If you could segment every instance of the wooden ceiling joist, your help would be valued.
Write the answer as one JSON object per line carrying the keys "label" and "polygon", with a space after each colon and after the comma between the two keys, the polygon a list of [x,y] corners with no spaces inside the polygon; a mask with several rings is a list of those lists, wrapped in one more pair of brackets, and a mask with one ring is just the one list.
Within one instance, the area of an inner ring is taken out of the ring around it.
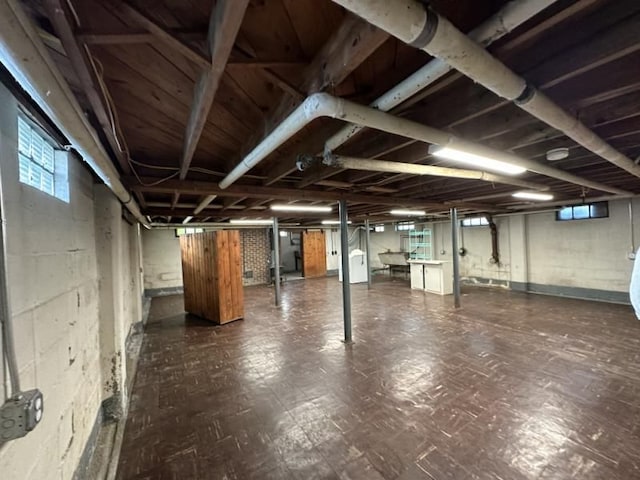
{"label": "wooden ceiling joist", "polygon": [[[308,95],[325,89],[330,86],[339,84],[346,78],[365,60],[380,47],[383,42],[388,39],[388,34],[374,27],[355,16],[348,14],[338,28],[320,50],[304,72],[300,90]],[[265,124],[265,131],[270,132],[278,125],[301,103],[300,99],[284,96],[272,112]],[[265,184],[271,184],[295,170],[294,159],[287,159],[281,163],[285,167],[277,170],[278,177],[271,175]],[[261,136],[250,140],[242,151],[247,153],[264,137]],[[314,138],[307,141],[305,145],[314,145],[318,143],[318,134],[314,134]],[[304,152],[305,146],[300,147]]]}
{"label": "wooden ceiling joist", "polygon": [[73,15],[66,0],[45,0],[45,7],[55,31],[81,83],[84,93],[89,102],[102,131],[123,172],[131,175],[131,169],[123,143],[124,139],[117,137],[111,122],[108,100],[104,96],[101,86],[101,81],[88,51],[84,45],[79,42],[75,35],[76,26]]}
{"label": "wooden ceiling joist", "polygon": [[122,14],[128,21],[136,25],[143,27],[159,41],[163,43],[168,47],[174,49],[193,62],[203,68],[210,68],[211,61],[189,46],[176,36],[158,24],[131,4],[125,1],[120,3],[112,3],[113,7],[117,12]]}
{"label": "wooden ceiling joist", "polygon": [[219,0],[215,5],[210,18],[208,40],[208,48],[211,59],[209,64],[197,83],[192,107],[187,127],[182,157],[180,163],[180,179],[185,179],[213,103],[219,85],[248,4],[248,0]]}
{"label": "wooden ceiling joist", "polygon": [[[442,206],[428,201],[412,198],[382,196],[326,191],[327,190],[285,188],[251,185],[235,184],[225,189],[220,189],[217,183],[185,180],[168,180],[156,185],[141,185],[135,177],[124,177],[123,182],[134,191],[171,194],[175,193],[197,195],[211,195],[242,198],[242,197],[290,201],[297,200],[313,200],[336,201],[343,199],[351,202],[384,205],[421,207]],[[158,178],[143,178],[142,181],[146,184],[157,182]]]}

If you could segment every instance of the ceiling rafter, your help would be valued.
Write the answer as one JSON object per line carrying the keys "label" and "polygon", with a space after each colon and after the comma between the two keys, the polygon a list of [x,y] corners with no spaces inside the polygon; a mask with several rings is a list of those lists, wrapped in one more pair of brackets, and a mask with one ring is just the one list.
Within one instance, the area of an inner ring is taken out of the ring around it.
{"label": "ceiling rafter", "polygon": [[131,171],[125,148],[122,148],[123,139],[116,136],[109,114],[110,107],[101,87],[101,80],[88,50],[75,36],[76,27],[73,15],[66,0],[45,0],[45,7],[55,31],[79,79],[86,96],[104,135],[123,172],[130,175]]}
{"label": "ceiling rafter", "polygon": [[[304,72],[300,88],[306,95],[323,90],[330,86],[340,84],[345,79],[389,37],[387,33],[374,27],[349,13],[338,28],[323,46]],[[285,95],[276,106],[265,123],[265,131],[269,132],[278,125],[300,104],[301,100]],[[240,153],[245,153],[251,150],[265,135],[257,136],[249,140]],[[319,141],[316,133],[313,139],[305,143],[311,146]],[[273,183],[279,179],[271,176],[265,184]],[[284,159],[283,164],[293,163]],[[289,166],[288,171],[293,170]]]}
{"label": "ceiling rafter", "polygon": [[[384,205],[417,206],[424,207],[435,206],[439,207],[443,205],[431,201],[412,198],[369,195],[311,189],[302,190],[293,188],[284,188],[254,185],[248,185],[236,184],[222,190],[217,183],[186,180],[168,180],[156,185],[141,185],[135,177],[124,177],[123,182],[134,191],[171,194],[175,193],[197,195],[214,195],[222,197],[251,198],[258,198],[266,200],[319,200],[336,201],[342,199],[352,202]],[[158,178],[141,178],[145,184],[157,183]]]}

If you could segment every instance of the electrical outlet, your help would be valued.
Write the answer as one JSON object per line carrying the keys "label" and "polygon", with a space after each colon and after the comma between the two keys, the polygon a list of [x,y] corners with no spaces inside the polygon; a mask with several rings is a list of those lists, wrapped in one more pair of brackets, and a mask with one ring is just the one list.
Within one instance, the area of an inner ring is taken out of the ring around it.
{"label": "electrical outlet", "polygon": [[23,437],[30,431],[34,429],[41,420],[43,412],[43,394],[37,389],[27,391],[18,393],[6,401],[0,408],[0,443]]}

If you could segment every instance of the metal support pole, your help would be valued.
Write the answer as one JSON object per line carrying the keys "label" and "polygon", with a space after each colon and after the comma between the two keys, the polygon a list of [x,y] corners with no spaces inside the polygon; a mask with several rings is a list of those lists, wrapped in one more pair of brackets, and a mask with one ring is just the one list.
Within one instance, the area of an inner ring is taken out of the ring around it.
{"label": "metal support pole", "polygon": [[454,304],[455,308],[460,308],[460,282],[459,263],[458,240],[458,233],[459,225],[456,208],[451,208],[450,211],[451,224],[452,242],[453,272],[453,282]]}
{"label": "metal support pole", "polygon": [[341,254],[342,276],[343,306],[344,332],[344,339],[345,343],[352,343],[351,314],[350,281],[349,260],[348,229],[347,205],[346,200],[340,200],[339,205],[341,236]]}
{"label": "metal support pole", "polygon": [[371,289],[372,285],[372,271],[371,266],[370,243],[370,228],[369,219],[365,219],[366,241],[366,251],[367,273],[367,279],[368,289]]}
{"label": "metal support pole", "polygon": [[[5,394],[16,395],[20,390],[20,384],[13,328],[13,317],[12,319],[9,297],[9,288],[7,258],[7,244],[6,219],[4,197],[4,189],[2,185],[2,178],[0,174],[0,317],[0,323],[2,328],[3,352],[10,378],[10,382],[11,392],[5,392]],[[2,364],[4,367],[5,363],[3,360]]]}
{"label": "metal support pole", "polygon": [[278,218],[274,216],[273,221],[273,243],[274,253],[273,257],[274,269],[275,302],[275,306],[280,306],[281,300],[280,277],[280,268],[279,233]]}

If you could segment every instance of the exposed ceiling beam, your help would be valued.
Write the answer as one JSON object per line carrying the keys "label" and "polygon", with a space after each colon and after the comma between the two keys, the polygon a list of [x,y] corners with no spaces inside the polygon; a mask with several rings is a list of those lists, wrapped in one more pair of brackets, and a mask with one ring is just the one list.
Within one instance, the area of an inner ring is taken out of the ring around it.
{"label": "exposed ceiling beam", "polygon": [[131,168],[127,157],[126,148],[121,148],[125,139],[117,138],[111,123],[109,112],[110,107],[103,93],[101,85],[102,80],[96,70],[88,48],[80,43],[75,36],[76,27],[73,15],[66,0],[45,0],[45,6],[48,16],[80,81],[81,85],[103,133],[123,172],[131,175]]}
{"label": "exposed ceiling beam", "polygon": [[[118,3],[111,0],[116,14],[121,14],[129,21],[143,27],[159,41],[163,43],[168,47],[174,49],[193,62],[203,68],[211,68],[211,61],[196,51],[186,44],[176,36],[158,24],[136,8],[126,1]],[[246,0],[238,0],[238,4],[246,3]]]}
{"label": "exposed ceiling beam", "polygon": [[200,77],[196,85],[192,107],[186,131],[182,157],[180,163],[180,179],[186,178],[189,167],[203,131],[230,54],[245,13],[249,0],[218,0],[212,11],[209,24],[208,45],[208,50],[211,60],[206,69]]}
{"label": "exposed ceiling beam", "polygon": [[[340,84],[389,37],[387,33],[380,30],[352,15],[348,14],[334,33],[323,46],[303,73],[303,79],[299,89],[307,95],[323,90],[329,86]],[[285,95],[271,113],[265,124],[265,133],[269,133],[278,125],[300,104],[300,100]],[[273,170],[279,174],[277,178],[271,174],[265,184],[270,184],[295,170],[295,166],[292,158],[286,158]],[[314,148],[324,140],[325,136],[324,129],[319,133],[313,133],[299,150],[308,151],[310,146]],[[240,152],[248,152],[260,142],[266,135],[260,135],[250,140]]]}
{"label": "exposed ceiling beam", "polygon": [[[429,201],[412,198],[381,196],[329,191],[312,189],[280,188],[255,185],[232,185],[224,189],[219,188],[218,183],[183,180],[167,180],[157,185],[149,186],[141,185],[135,177],[126,177],[123,181],[131,190],[143,192],[172,194],[176,193],[206,196],[213,195],[224,197],[272,199],[289,201],[296,200],[313,200],[336,201],[344,199],[350,202],[382,205],[428,207],[441,207],[441,204]],[[157,183],[158,178],[141,178],[145,184]]]}

